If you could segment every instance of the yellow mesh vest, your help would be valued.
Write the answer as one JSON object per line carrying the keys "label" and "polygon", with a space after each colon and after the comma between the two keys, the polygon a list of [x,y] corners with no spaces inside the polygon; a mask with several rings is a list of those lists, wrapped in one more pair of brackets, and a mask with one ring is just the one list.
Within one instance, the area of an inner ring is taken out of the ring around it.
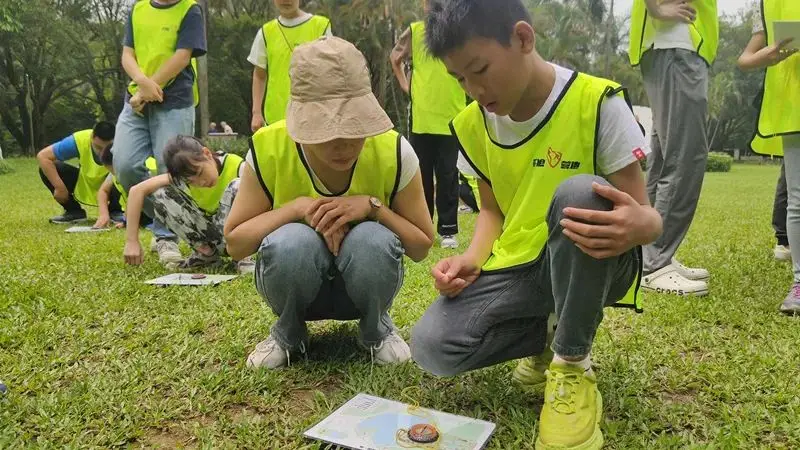
{"label": "yellow mesh vest", "polygon": [[[515,146],[500,145],[488,135],[483,109],[474,101],[452,123],[453,130],[459,141],[462,154],[482,179],[490,185],[500,208],[505,217],[501,236],[493,243],[492,254],[483,266],[484,272],[518,266],[535,261],[543,254],[549,232],[546,217],[550,204],[558,186],[568,178],[578,174],[595,174],[595,156],[600,105],[609,95],[623,95],[617,85],[609,81],[579,73],[575,73],[543,124],[524,140]],[[638,290],[641,273],[620,305],[640,309]]]}
{"label": "yellow mesh vest", "polygon": [[298,45],[315,40],[323,36],[330,25],[329,18],[315,15],[303,23],[293,27],[282,26],[277,19],[267,22],[262,29],[267,51],[267,64],[268,80],[262,105],[264,118],[268,125],[285,119],[286,110],[290,95],[290,83],[289,72],[291,56],[294,50]]}
{"label": "yellow mesh vest", "polygon": [[[766,68],[757,128],[751,146],[754,152],[767,155],[783,155],[783,148],[782,135],[800,133],[800,55],[794,54],[779,64]],[[800,21],[800,2],[789,0],[762,0],[761,5],[764,28],[768,46],[776,43],[773,29],[775,21]]]}
{"label": "yellow mesh vest", "polygon": [[209,188],[190,186],[188,188],[189,195],[206,214],[213,215],[218,210],[220,201],[226,189],[230,182],[239,177],[239,169],[244,160],[240,156],[233,154],[226,154],[223,156],[222,167],[219,176],[215,185]]}
{"label": "yellow mesh vest", "polygon": [[251,147],[256,175],[275,210],[299,197],[307,197],[318,198],[323,197],[367,195],[377,197],[386,205],[391,205],[398,188],[401,170],[400,161],[400,136],[393,130],[375,137],[367,138],[353,170],[350,186],[342,193],[326,194],[314,184],[309,166],[299,145],[292,141],[285,129],[285,121],[281,121],[257,131],[252,138]]}
{"label": "yellow mesh vest", "polygon": [[79,161],[80,167],[77,181],[73,195],[76,200],[83,204],[91,206],[97,206],[96,196],[99,189],[105,180],[109,172],[104,166],[95,162],[91,145],[93,132],[90,128],[73,134],[79,154]]}
{"label": "yellow mesh vest", "polygon": [[411,108],[412,132],[418,134],[450,135],[449,123],[466,105],[466,95],[457,80],[448,73],[446,68],[442,61],[429,54],[425,38],[425,28],[423,22],[416,22],[411,24],[412,50],[412,64],[410,92],[411,96]]}
{"label": "yellow mesh vest", "polygon": [[[191,7],[197,3],[193,0],[182,0],[168,8],[156,8],[151,5],[149,0],[140,0],[134,5],[131,17],[135,52],[138,65],[144,74],[149,77],[156,73],[165,62],[174,55],[178,40],[178,36],[181,23]],[[199,91],[197,86],[196,65],[196,60],[192,57],[191,66],[194,73],[193,93],[195,105],[199,103]],[[138,86],[132,81],[128,84],[128,91],[132,96],[138,90]],[[174,80],[169,80],[162,88],[170,84]]]}
{"label": "yellow mesh vest", "polygon": [[[689,26],[690,34],[696,52],[710,65],[714,63],[719,43],[719,26],[716,0],[696,0],[691,2],[691,6],[697,10],[697,17],[694,23]],[[629,59],[631,64],[635,66],[639,64],[644,53],[652,48],[644,45],[652,41],[656,33],[653,23],[654,19],[649,14],[647,10],[645,0],[634,0],[633,8],[631,14],[631,29],[629,39]]]}

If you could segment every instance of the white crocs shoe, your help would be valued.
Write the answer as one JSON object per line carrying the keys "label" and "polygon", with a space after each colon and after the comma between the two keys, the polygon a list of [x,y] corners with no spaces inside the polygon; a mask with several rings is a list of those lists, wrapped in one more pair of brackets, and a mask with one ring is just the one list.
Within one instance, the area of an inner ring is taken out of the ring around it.
{"label": "white crocs shoe", "polygon": [[672,265],[669,265],[661,269],[648,275],[643,277],[641,287],[646,290],[658,293],[669,294],[683,296],[704,296],[708,294],[708,285],[705,281],[691,280],[680,274],[677,268]]}
{"label": "white crocs shoe", "polygon": [[447,236],[442,236],[441,245],[440,243],[441,248],[446,249],[453,249],[458,248],[458,243],[455,237],[451,235],[445,235]]}
{"label": "white crocs shoe", "polygon": [[408,361],[411,357],[410,349],[406,342],[394,330],[380,342],[368,348],[374,361],[379,365],[385,365],[400,364]]}
{"label": "white crocs shoe", "polygon": [[701,281],[707,281],[710,277],[709,271],[703,268],[691,268],[681,264],[677,259],[673,258],[671,260],[671,264],[677,271],[681,276],[690,280]]}
{"label": "white crocs shoe", "polygon": [[290,356],[289,351],[285,349],[270,335],[267,339],[258,344],[253,352],[248,356],[247,363],[247,367],[255,369],[263,368],[272,369],[280,368],[289,365],[289,360]]}
{"label": "white crocs shoe", "polygon": [[776,245],[773,251],[775,259],[779,261],[790,261],[792,260],[790,248],[789,246],[780,245]]}

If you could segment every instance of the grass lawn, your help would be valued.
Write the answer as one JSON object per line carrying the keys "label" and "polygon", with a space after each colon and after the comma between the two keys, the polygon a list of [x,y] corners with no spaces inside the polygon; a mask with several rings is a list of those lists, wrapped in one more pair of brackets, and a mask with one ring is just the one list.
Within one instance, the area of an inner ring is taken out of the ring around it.
{"label": "grass lawn", "polygon": [[[0,447],[91,447],[320,448],[302,438],[301,433],[357,393],[363,392],[496,422],[499,426],[489,448],[498,449],[532,448],[542,397],[527,395],[509,380],[513,362],[446,380],[430,376],[412,364],[392,368],[371,367],[368,354],[357,347],[355,323],[314,323],[308,361],[299,360],[286,370],[254,372],[245,368],[246,355],[266,336],[275,317],[261,301],[249,276],[215,288],[156,288],[140,282],[165,273],[151,253],[140,268],[125,267],[122,260],[123,230],[94,235],[70,235],[46,220],[60,211],[40,181],[33,159],[11,159],[15,173],[0,176],[0,375],[10,392],[0,400]],[[711,295],[703,300],[645,295],[645,314],[610,309],[596,339],[594,359],[605,406],[603,428],[608,448],[800,448],[800,318],[785,317],[776,311],[791,282],[790,265],[773,261],[770,217],[777,167],[736,166],[730,174],[708,174],[697,218],[679,255],[686,264],[702,264],[712,271]],[[435,295],[428,273],[431,265],[449,252],[436,249],[423,264],[408,263],[406,281],[391,313],[405,338]],[[475,218],[462,215],[462,250]]]}

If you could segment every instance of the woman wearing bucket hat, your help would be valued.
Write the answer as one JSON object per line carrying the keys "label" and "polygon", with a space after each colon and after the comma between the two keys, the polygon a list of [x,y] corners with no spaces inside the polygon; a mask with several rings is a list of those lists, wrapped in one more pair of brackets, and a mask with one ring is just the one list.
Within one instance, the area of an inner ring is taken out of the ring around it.
{"label": "woman wearing bucket hat", "polygon": [[253,137],[239,191],[224,229],[229,253],[233,256],[259,253],[255,276],[256,287],[278,317],[269,337],[257,345],[247,360],[249,367],[278,368],[289,364],[291,352],[305,353],[308,337],[306,320],[360,320],[360,341],[378,364],[402,363],[410,358],[409,348],[396,331],[388,312],[403,280],[403,253],[417,262],[425,258],[432,244],[433,226],[426,206],[417,159],[409,143],[392,129],[394,125],[373,96],[365,58],[351,43],[335,37],[325,37],[296,48],[290,65],[291,95],[286,119],[261,129]]}

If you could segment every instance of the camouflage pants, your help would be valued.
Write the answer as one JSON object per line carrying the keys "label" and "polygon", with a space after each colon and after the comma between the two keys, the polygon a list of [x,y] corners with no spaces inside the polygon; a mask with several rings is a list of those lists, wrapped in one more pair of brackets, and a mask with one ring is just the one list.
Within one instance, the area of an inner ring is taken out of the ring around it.
{"label": "camouflage pants", "polygon": [[215,249],[221,253],[225,254],[225,246],[223,230],[224,225],[239,187],[239,179],[234,179],[226,188],[222,197],[217,211],[212,215],[207,215],[186,192],[176,186],[172,185],[160,189],[153,193],[152,197],[156,219],[162,223],[180,238],[187,242],[194,249],[205,246]]}

